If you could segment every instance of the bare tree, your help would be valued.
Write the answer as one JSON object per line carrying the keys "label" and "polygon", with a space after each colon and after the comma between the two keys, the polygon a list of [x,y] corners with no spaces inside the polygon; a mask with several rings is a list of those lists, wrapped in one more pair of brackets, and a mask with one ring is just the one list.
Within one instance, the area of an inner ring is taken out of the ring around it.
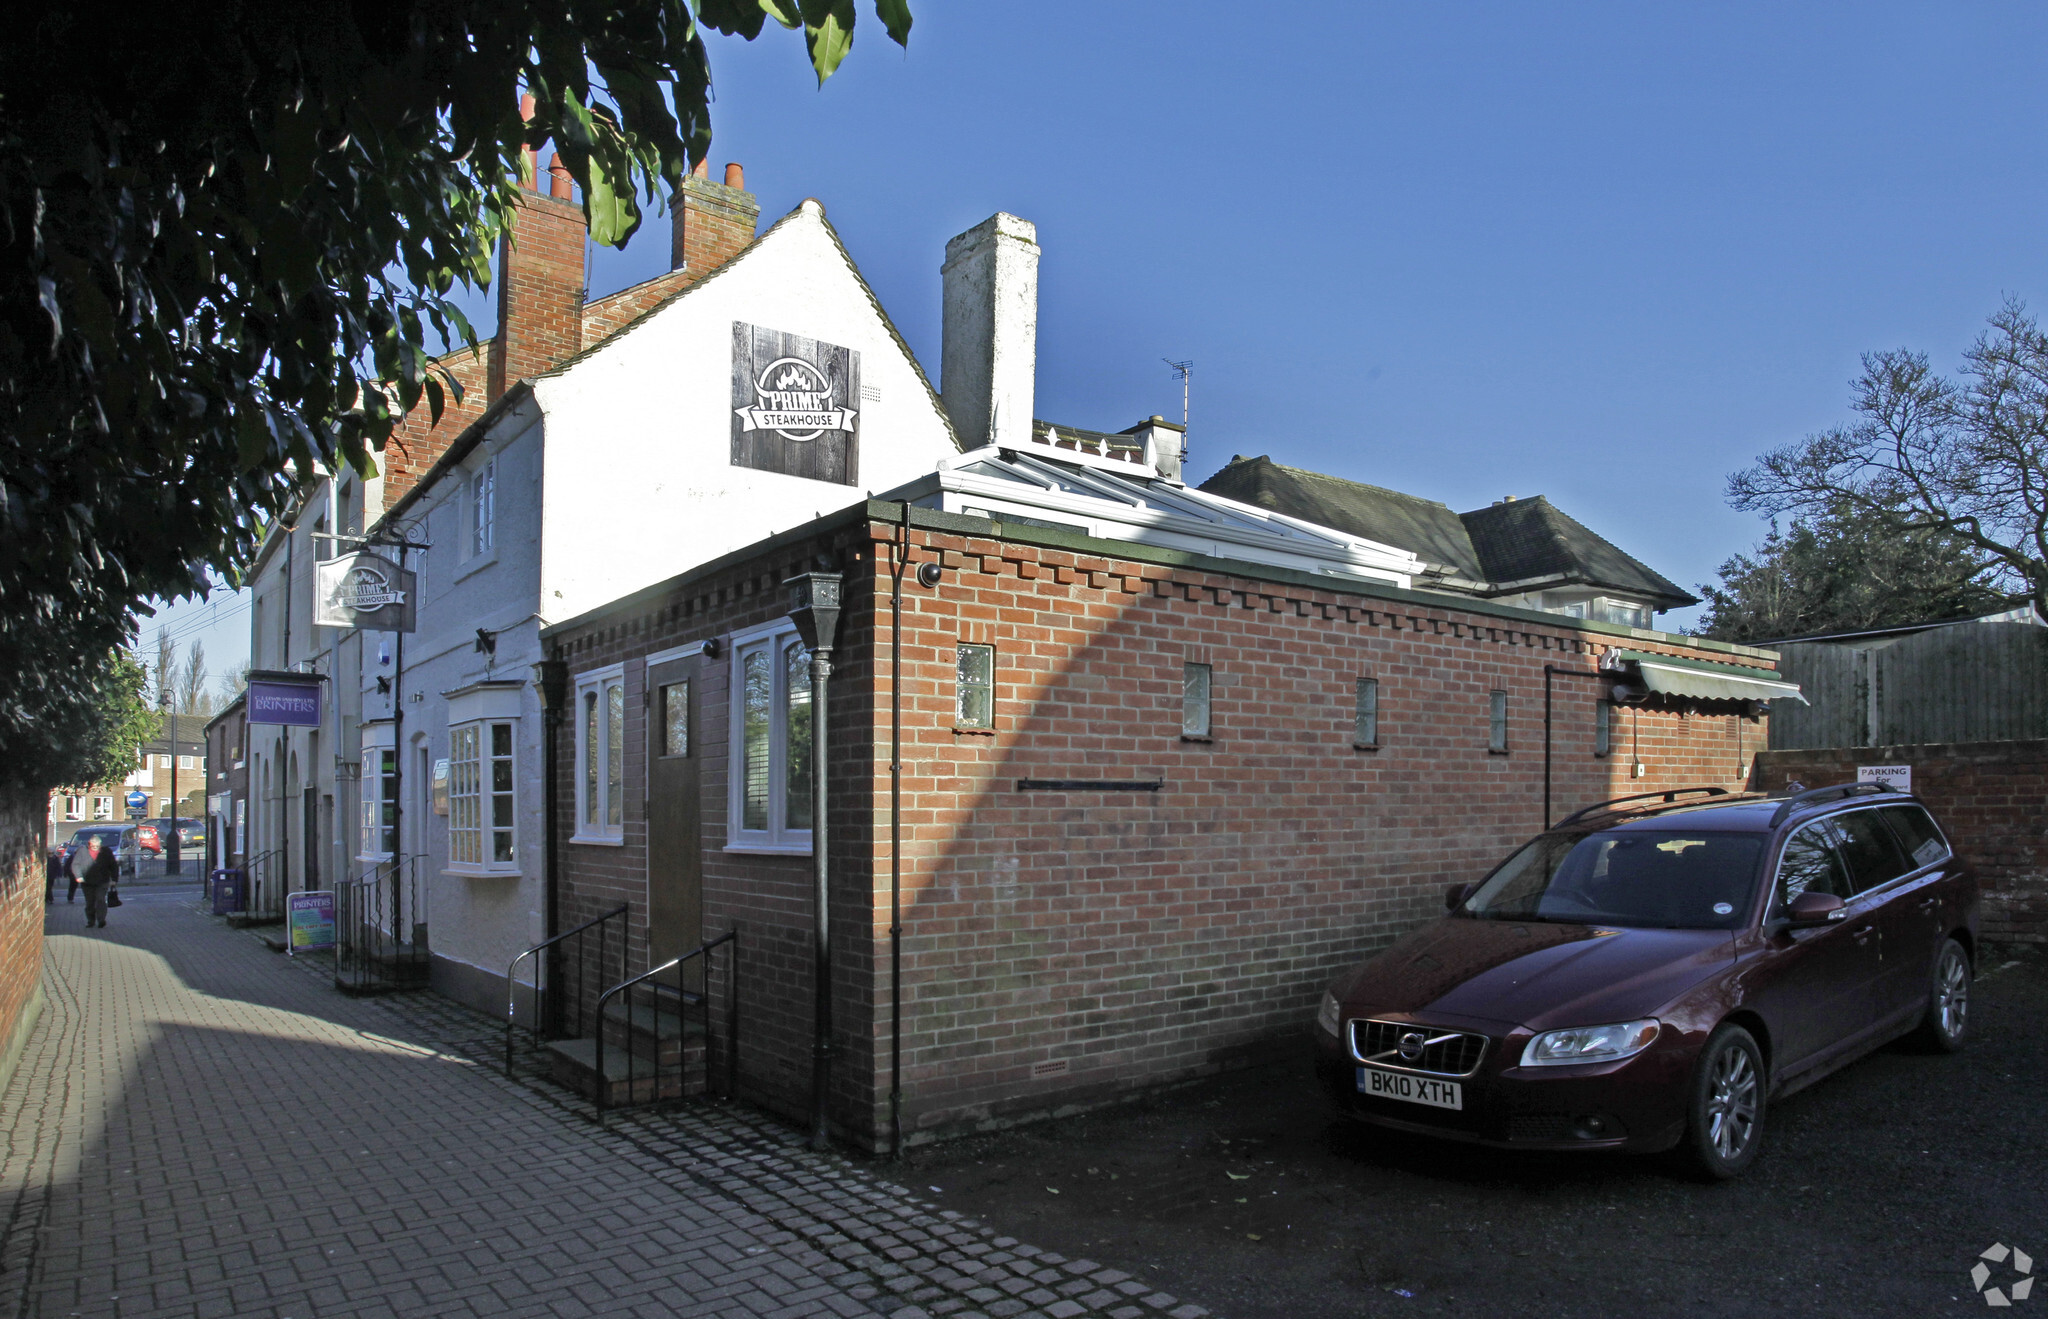
{"label": "bare tree", "polygon": [[211,715],[214,708],[214,698],[205,690],[209,673],[202,640],[196,639],[189,646],[185,664],[176,671],[175,707],[183,713]]}
{"label": "bare tree", "polygon": [[246,662],[222,674],[219,686],[221,705],[232,701],[247,688],[249,674],[252,666]]}
{"label": "bare tree", "polygon": [[1988,327],[1965,354],[1961,379],[1947,380],[1931,370],[1926,355],[1902,349],[1864,355],[1862,373],[1852,384],[1854,421],[1764,454],[1754,466],[1729,478],[1729,498],[1735,507],[1770,515],[1817,519],[1846,512],[1872,521],[1892,535],[1942,531],[1989,558],[1997,584],[2031,599],[2036,609],[2048,614],[2048,339],[2021,302],[2010,300],[1988,319]]}
{"label": "bare tree", "polygon": [[168,710],[174,708],[176,681],[176,649],[167,627],[159,627],[157,635],[157,652],[156,661],[150,672],[149,700],[157,710]]}

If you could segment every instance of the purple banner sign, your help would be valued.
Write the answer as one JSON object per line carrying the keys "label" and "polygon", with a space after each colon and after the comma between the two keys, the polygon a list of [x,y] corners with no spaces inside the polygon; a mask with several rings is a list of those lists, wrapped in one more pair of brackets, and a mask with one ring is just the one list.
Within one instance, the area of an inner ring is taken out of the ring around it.
{"label": "purple banner sign", "polygon": [[320,689],[318,683],[298,683],[251,679],[248,686],[247,718],[249,723],[318,727],[321,722]]}

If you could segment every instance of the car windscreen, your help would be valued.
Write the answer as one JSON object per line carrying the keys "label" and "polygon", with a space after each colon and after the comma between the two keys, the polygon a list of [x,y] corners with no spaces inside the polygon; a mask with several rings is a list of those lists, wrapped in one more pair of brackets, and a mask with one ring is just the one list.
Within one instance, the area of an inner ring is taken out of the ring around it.
{"label": "car windscreen", "polygon": [[1462,914],[1479,918],[1669,928],[1732,929],[1742,922],[1749,909],[1764,839],[1759,834],[1630,830],[1579,835],[1551,834],[1540,836],[1509,858],[1459,907]]}

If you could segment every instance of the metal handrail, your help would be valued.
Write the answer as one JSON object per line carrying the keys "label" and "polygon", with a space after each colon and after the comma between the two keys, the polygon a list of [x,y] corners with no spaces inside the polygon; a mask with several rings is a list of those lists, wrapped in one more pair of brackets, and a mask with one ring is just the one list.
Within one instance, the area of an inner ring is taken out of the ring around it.
{"label": "metal handrail", "polygon": [[[246,878],[244,893],[244,915],[251,916],[270,913],[268,905],[259,905],[256,900],[258,884],[271,884],[276,878],[272,872],[281,857],[285,856],[285,849],[280,847],[265,850],[246,860],[242,868]],[[282,911],[281,902],[277,910]]]}
{"label": "metal handrail", "polygon": [[[617,907],[562,933],[551,937],[515,955],[509,964],[507,976],[508,998],[506,1030],[506,1071],[509,1079],[513,1070],[513,1031],[516,1026],[517,986],[515,974],[518,963],[595,926],[601,927],[604,923],[628,913],[630,904],[622,903]],[[546,991],[542,990],[540,964],[536,961],[534,1037],[539,1038],[540,995],[544,992],[553,992],[551,983]],[[621,937],[621,953],[625,948],[625,939]],[[603,958],[603,948],[600,942],[599,959]]]}
{"label": "metal handrail", "polygon": [[[728,1037],[727,1046],[727,1098],[731,1097],[736,1087],[738,1010],[736,942],[738,931],[734,929],[678,957],[615,985],[600,996],[595,1013],[598,1031],[594,1056],[596,1075],[596,1107],[601,1114],[608,1107],[609,1079],[606,1069],[603,1035],[606,1005],[613,997],[670,970],[678,970],[687,961],[703,955],[709,963],[709,954],[723,944],[734,944],[727,956]],[[629,1090],[638,1073],[630,1041],[631,1007],[628,998],[625,1020],[628,1033],[626,1080]],[[706,1010],[707,1070],[709,1037],[709,992],[699,997]],[[658,1054],[653,1073],[658,1082],[659,1065]],[[678,985],[676,992],[687,999],[687,993]],[[656,984],[657,991],[666,988]]]}

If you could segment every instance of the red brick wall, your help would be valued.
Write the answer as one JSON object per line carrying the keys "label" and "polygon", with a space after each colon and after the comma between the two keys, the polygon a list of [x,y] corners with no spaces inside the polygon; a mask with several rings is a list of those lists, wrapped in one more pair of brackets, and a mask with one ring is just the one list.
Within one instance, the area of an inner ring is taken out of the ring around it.
{"label": "red brick wall", "polygon": [[[1541,826],[1543,666],[1591,670],[1609,645],[1725,659],[1723,655],[1462,611],[911,529],[910,561],[940,558],[946,575],[933,591],[907,577],[902,606],[904,1083],[906,1135],[923,1139],[1227,1066],[1304,1027],[1322,985],[1342,966],[1437,911],[1444,885],[1477,877]],[[887,1143],[890,693],[887,570],[894,528],[877,524],[835,547],[849,571],[833,702],[835,926],[838,989],[836,1119],[859,1142]],[[701,727],[707,930],[743,928],[744,1088],[753,1098],[795,1114],[808,1104],[810,995],[809,860],[724,854],[729,660],[706,665]],[[1556,680],[1555,813],[1630,791],[1709,784],[1740,788],[1766,729],[1750,721],[1632,712],[1617,720],[1617,754],[1593,756],[1594,680]],[[626,661],[628,711],[641,710],[639,655],[747,627],[785,612],[780,584],[815,547],[795,546],[621,606],[595,625],[552,637],[575,672]],[[622,899],[645,913],[644,814],[629,803],[626,848],[564,847],[563,927]],[[997,722],[992,735],[954,728],[955,648],[964,641],[997,647]],[[1214,666],[1213,740],[1181,740],[1181,665],[1191,659]],[[1162,779],[1158,793],[1020,793],[1025,777]],[[1380,747],[1352,747],[1356,677],[1380,679]],[[1509,754],[1488,753],[1488,692],[1509,692]],[[645,782],[638,723],[629,725],[628,785]],[[556,786],[565,821],[574,804],[567,754]],[[1647,777],[1628,777],[1636,732]]]}
{"label": "red brick wall", "polygon": [[424,402],[400,422],[378,460],[383,476],[383,509],[370,509],[368,521],[395,504],[413,489],[453,442],[488,406],[487,390],[488,356],[462,351],[438,360],[437,367],[445,367],[462,386],[463,393],[459,403],[449,392],[439,424],[432,424],[430,412]]}
{"label": "red brick wall", "polygon": [[25,791],[0,795],[0,1087],[11,1073],[37,1001],[43,946],[45,867],[43,853],[47,798]]}
{"label": "red brick wall", "polygon": [[1977,869],[1985,891],[1982,933],[1988,939],[2048,943],[2048,800],[2048,741],[2030,740],[1886,747],[1769,751],[1757,757],[1760,786],[1774,791],[1795,780],[1810,788],[1854,780],[1859,765],[1911,765],[1913,791],[1929,805],[1957,848]]}
{"label": "red brick wall", "polygon": [[754,241],[760,208],[756,196],[740,187],[710,182],[708,178],[693,175],[687,178],[672,204],[672,268],[689,270],[693,279],[701,278],[725,263]]}
{"label": "red brick wall", "polygon": [[573,201],[523,192],[519,196],[511,234],[501,248],[498,278],[498,335],[490,349],[489,397],[495,401],[513,382],[548,370],[576,354],[582,346],[586,226],[581,206]]}

